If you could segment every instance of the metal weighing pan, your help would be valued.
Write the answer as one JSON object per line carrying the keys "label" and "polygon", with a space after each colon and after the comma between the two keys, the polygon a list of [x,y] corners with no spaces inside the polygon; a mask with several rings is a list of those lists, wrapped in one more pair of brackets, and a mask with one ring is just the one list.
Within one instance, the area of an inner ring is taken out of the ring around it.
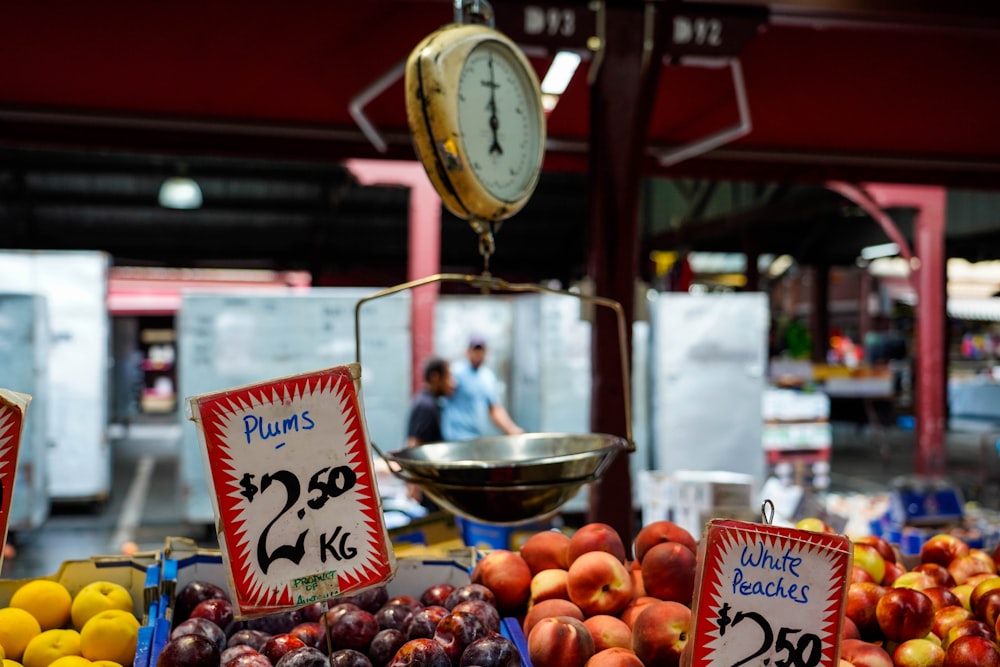
{"label": "metal weighing pan", "polygon": [[584,485],[599,478],[619,451],[635,451],[631,430],[631,405],[624,309],[617,301],[522,283],[509,283],[485,273],[481,275],[439,274],[390,287],[360,299],[355,308],[356,359],[361,364],[361,307],[369,301],[434,283],[458,282],[483,291],[547,293],[573,297],[592,304],[613,309],[617,317],[622,373],[622,388],[626,433],[625,438],[604,434],[530,433],[482,438],[459,442],[428,443],[419,447],[383,453],[374,442],[375,451],[385,459],[394,475],[418,486],[441,506],[467,519],[498,524],[516,524],[552,515]]}

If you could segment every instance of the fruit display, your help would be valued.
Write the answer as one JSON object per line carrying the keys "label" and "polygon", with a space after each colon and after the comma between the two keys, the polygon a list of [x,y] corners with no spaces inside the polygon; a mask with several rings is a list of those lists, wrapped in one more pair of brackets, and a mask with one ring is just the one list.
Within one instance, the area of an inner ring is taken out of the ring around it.
{"label": "fruit display", "polygon": [[140,623],[134,612],[135,602],[131,591],[123,585],[112,581],[97,580],[85,584],[73,591],[61,582],[53,579],[40,578],[16,584],[6,607],[0,609],[0,653],[4,667],[22,665],[26,667],[85,667],[89,666],[108,667],[132,665],[136,654]]}

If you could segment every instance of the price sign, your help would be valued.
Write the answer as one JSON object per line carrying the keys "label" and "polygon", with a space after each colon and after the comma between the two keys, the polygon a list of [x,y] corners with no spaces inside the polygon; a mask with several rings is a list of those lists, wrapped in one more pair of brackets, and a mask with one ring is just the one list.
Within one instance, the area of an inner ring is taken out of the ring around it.
{"label": "price sign", "polygon": [[191,417],[197,425],[219,525],[219,536],[236,606],[241,617],[269,613],[356,592],[388,580],[394,572],[395,562],[383,521],[360,396],[360,365],[353,364],[190,398]]}
{"label": "price sign", "polygon": [[0,389],[0,566],[2,566],[4,549],[6,542],[14,484],[17,470],[19,450],[24,427],[24,418],[32,396],[4,389]]}
{"label": "price sign", "polygon": [[738,667],[742,665],[773,667],[836,667],[839,661],[838,648],[853,550],[848,537],[732,520],[713,520],[703,540],[693,618],[694,635],[688,643],[689,651],[685,661],[690,667]]}

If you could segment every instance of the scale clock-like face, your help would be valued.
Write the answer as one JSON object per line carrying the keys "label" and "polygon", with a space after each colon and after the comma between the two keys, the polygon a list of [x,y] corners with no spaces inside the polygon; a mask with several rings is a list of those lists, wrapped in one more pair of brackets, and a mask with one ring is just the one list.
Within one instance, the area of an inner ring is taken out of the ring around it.
{"label": "scale clock-like face", "polygon": [[498,41],[484,41],[474,48],[466,59],[458,84],[458,108],[459,124],[469,165],[483,187],[499,199],[511,202],[519,200],[535,179],[538,166],[540,132],[539,127],[538,99],[533,83],[509,49]]}
{"label": "scale clock-like face", "polygon": [[538,80],[530,62],[507,36],[483,25],[449,25],[426,37],[412,52],[406,66],[406,91],[407,113],[416,153],[443,202],[452,213],[473,223],[501,221],[521,210],[536,187],[544,154],[545,126]]}

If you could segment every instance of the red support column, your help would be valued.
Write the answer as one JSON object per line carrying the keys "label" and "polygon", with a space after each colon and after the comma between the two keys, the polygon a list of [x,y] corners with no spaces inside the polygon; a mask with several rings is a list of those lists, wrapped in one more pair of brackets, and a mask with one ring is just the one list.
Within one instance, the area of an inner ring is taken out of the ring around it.
{"label": "red support column", "polygon": [[[349,160],[347,166],[361,182],[368,184],[385,184],[403,185],[410,188],[409,226],[408,231],[409,238],[407,280],[423,278],[440,272],[441,220],[441,202],[420,163],[383,160]],[[433,352],[434,326],[434,312],[440,284],[434,283],[411,290],[411,369],[412,389],[415,393],[422,385],[422,364]]]}

